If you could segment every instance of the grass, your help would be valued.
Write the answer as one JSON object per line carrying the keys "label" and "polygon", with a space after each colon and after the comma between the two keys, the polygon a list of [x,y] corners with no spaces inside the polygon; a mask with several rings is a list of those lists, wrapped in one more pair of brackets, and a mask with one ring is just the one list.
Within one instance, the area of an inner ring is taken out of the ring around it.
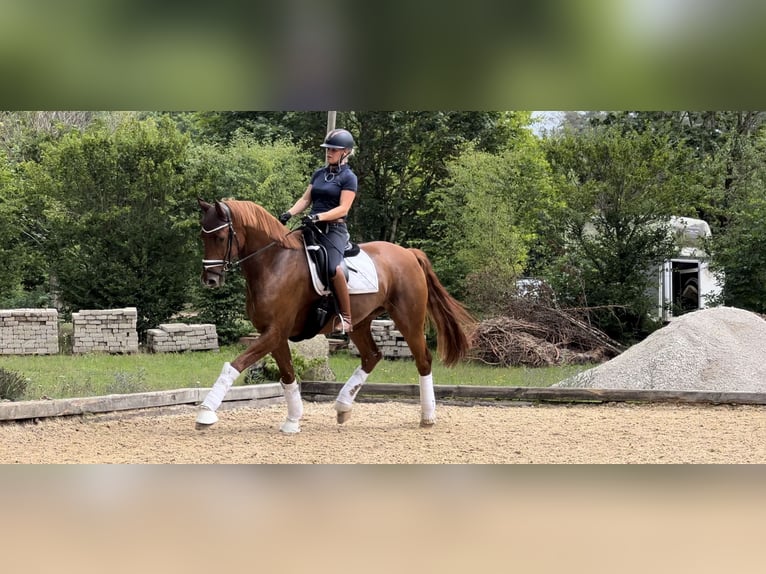
{"label": "grass", "polygon": [[[240,344],[221,348],[220,352],[199,352],[154,354],[144,353],[124,355],[91,354],[79,355],[5,356],[0,359],[0,367],[20,374],[27,379],[26,391],[20,400],[36,400],[42,398],[67,398],[211,386],[220,372],[223,362],[233,360],[244,348]],[[463,363],[449,369],[434,358],[433,371],[435,384],[546,387],[590,367],[590,365],[540,368],[500,368],[474,363]],[[417,371],[411,360],[382,360],[367,380],[372,383],[417,383]],[[329,364],[338,381],[345,381],[359,364],[359,359],[345,351],[330,356]],[[236,384],[243,384],[244,377],[240,377]]]}
{"label": "grass", "polygon": [[[438,385],[522,386],[527,387],[547,387],[579,372],[592,367],[594,365],[585,365],[537,368],[513,367],[509,368],[495,367],[479,363],[460,363],[453,367],[446,367],[435,356],[432,366],[434,383]],[[368,382],[381,383],[418,383],[418,373],[412,360],[382,360],[368,377]],[[359,359],[345,352],[330,356],[330,365],[334,372],[338,381],[345,381],[359,364]]]}
{"label": "grass", "polygon": [[211,386],[220,372],[223,362],[234,358],[241,348],[223,348],[219,352],[169,353],[159,354],[141,353],[126,355],[91,354],[75,355],[5,356],[0,361],[5,369],[18,372],[29,380],[23,400],[35,400],[43,397],[56,398],[66,398],[112,394]]}

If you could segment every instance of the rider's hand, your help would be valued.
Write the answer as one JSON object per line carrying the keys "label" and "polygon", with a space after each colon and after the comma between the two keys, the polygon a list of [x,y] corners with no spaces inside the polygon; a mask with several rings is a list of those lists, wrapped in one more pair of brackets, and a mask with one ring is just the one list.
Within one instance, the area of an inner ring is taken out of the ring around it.
{"label": "rider's hand", "polygon": [[280,222],[284,225],[287,225],[287,222],[291,219],[292,215],[290,212],[283,212],[278,218]]}
{"label": "rider's hand", "polygon": [[305,225],[318,223],[320,221],[319,219],[319,215],[317,214],[311,214],[313,215],[306,216],[302,219],[302,223]]}

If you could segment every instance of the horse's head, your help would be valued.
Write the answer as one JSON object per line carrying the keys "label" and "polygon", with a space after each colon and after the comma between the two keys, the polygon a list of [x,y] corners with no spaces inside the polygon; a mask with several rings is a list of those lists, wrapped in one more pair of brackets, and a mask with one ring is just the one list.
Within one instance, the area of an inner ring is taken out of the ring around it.
{"label": "horse's head", "polygon": [[202,212],[200,236],[203,244],[203,271],[201,277],[202,284],[208,287],[217,287],[223,285],[225,280],[225,273],[231,267],[233,258],[237,255],[238,247],[230,209],[225,203],[216,201],[213,205],[198,198],[198,203]]}

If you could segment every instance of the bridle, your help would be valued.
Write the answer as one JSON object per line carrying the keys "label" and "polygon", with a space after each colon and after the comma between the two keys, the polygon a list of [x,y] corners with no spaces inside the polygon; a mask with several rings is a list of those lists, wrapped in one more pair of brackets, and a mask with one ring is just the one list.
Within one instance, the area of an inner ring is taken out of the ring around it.
{"label": "bridle", "polygon": [[[276,244],[278,241],[273,241],[250,254],[240,258],[236,261],[232,261],[231,254],[233,245],[237,234],[233,226],[230,208],[223,202],[220,203],[226,216],[224,223],[212,229],[206,229],[202,226],[202,232],[206,234],[214,233],[224,228],[228,228],[227,243],[226,253],[223,259],[203,259],[202,261],[204,272],[211,273],[223,277],[227,272],[237,270],[243,262],[257,255]],[[241,247],[237,240],[237,252],[240,253]],[[220,266],[221,271],[214,270]]]}
{"label": "bridle", "polygon": [[[234,230],[230,210],[226,204],[222,202],[220,203],[226,216],[224,223],[212,229],[205,229],[204,224],[201,231],[206,234],[212,234],[224,228],[228,228],[227,245],[226,251],[224,259],[202,259],[203,268],[205,272],[214,274],[223,277],[225,273],[233,269],[234,265],[231,259],[231,251],[236,233]],[[220,271],[214,269],[220,267]]]}

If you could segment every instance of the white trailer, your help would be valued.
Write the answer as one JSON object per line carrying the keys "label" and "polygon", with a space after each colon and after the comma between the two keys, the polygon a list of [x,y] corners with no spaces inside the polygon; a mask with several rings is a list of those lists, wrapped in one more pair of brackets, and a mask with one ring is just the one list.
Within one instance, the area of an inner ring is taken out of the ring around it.
{"label": "white trailer", "polygon": [[684,217],[672,217],[671,221],[672,229],[677,235],[680,248],[677,256],[663,262],[659,268],[658,316],[664,321],[669,321],[678,316],[688,312],[710,307],[711,299],[722,294],[722,285],[719,280],[709,269],[707,255],[704,250],[704,239],[711,236],[710,226],[703,220]]}

